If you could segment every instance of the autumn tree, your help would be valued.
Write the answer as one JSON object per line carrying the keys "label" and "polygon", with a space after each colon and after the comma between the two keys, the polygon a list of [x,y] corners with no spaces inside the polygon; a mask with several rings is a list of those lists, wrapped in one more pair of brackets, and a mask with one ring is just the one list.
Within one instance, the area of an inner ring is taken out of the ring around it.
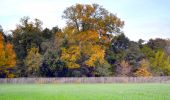
{"label": "autumn tree", "polygon": [[67,27],[64,28],[63,33],[65,34],[64,38],[66,39],[65,46],[62,50],[62,52],[61,56],[62,60],[66,62],[67,65],[69,65],[68,68],[78,68],[85,67],[89,69],[89,70],[93,70],[96,69],[96,71],[101,68],[97,68],[96,66],[101,67],[108,63],[105,59],[105,51],[108,45],[113,37],[113,34],[119,33],[123,32],[121,30],[124,24],[124,22],[114,14],[110,13],[105,9],[103,7],[96,4],[89,5],[87,4],[77,4],[74,6],[68,7],[64,12],[63,16],[67,21]]}
{"label": "autumn tree", "polygon": [[147,77],[152,75],[149,71],[150,65],[149,61],[145,59],[143,59],[140,63],[140,65],[136,72],[135,71],[134,76],[141,77]]}
{"label": "autumn tree", "polygon": [[42,62],[42,57],[39,53],[39,52],[38,48],[32,48],[28,51],[28,55],[27,55],[25,60],[24,61],[25,64],[27,69],[27,75],[29,76],[33,76],[34,77],[39,76],[39,68]]}
{"label": "autumn tree", "polygon": [[70,65],[69,68],[79,68],[80,66],[80,64],[89,67],[95,67],[95,62],[98,61],[103,64],[104,60],[105,51],[102,46],[101,46],[96,43],[100,40],[99,39],[98,35],[96,31],[89,31],[91,30],[80,32],[74,32],[74,28],[66,28],[64,31],[65,36],[66,40],[66,47],[63,48],[62,51],[61,59],[65,61],[66,61],[67,65]]}
{"label": "autumn tree", "polygon": [[62,52],[61,59],[66,62],[66,63],[69,69],[70,68],[79,68],[80,66],[81,65],[77,64],[77,62],[80,57],[80,48],[77,46],[71,46],[71,47],[67,49],[65,48],[62,49]]}
{"label": "autumn tree", "polygon": [[0,60],[1,58],[0,63],[1,68],[4,64],[5,60],[5,51],[4,40],[1,32],[0,35],[0,52],[1,50],[0,55]]}
{"label": "autumn tree", "polygon": [[97,4],[91,4],[93,5],[85,4],[77,4],[74,6],[68,7],[64,12],[63,18],[64,17],[66,19],[68,24],[74,26],[77,30],[81,31],[92,30],[98,30],[102,29],[105,33],[108,32],[112,33],[115,32],[120,32],[122,27],[124,24],[124,22],[120,20],[117,16],[111,13],[110,13],[105,9],[101,6]]}
{"label": "autumn tree", "polygon": [[16,57],[15,53],[13,49],[13,45],[12,44],[8,42],[9,43],[5,43],[4,40],[2,33],[0,33],[0,77],[14,77],[14,74],[10,71],[15,67],[16,63]]}
{"label": "autumn tree", "polygon": [[76,5],[69,7],[64,11],[63,18],[65,18],[67,21],[67,25],[70,26],[74,27],[77,31],[85,31],[90,30],[97,31],[99,35],[101,41],[106,43],[110,41],[112,36],[112,34],[107,34],[109,33],[118,34],[122,32],[122,30],[121,30],[124,24],[124,22],[114,14],[109,12],[104,8],[101,6],[97,4],[91,4],[93,5],[85,4],[76,4]]}

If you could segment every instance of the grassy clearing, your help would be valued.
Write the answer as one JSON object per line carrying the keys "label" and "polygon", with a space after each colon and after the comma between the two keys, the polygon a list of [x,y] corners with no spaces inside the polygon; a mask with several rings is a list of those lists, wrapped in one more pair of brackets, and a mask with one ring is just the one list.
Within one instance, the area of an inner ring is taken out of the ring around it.
{"label": "grassy clearing", "polygon": [[56,84],[58,85],[52,84],[32,84],[28,85],[28,84],[23,85],[17,84],[18,85],[10,84],[0,84],[0,100],[170,100],[170,84]]}

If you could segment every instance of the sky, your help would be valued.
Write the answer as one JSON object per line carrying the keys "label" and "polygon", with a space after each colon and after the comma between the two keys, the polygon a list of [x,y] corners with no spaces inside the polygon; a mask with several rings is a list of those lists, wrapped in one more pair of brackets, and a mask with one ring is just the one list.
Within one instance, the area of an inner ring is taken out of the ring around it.
{"label": "sky", "polygon": [[127,37],[132,40],[137,41],[138,41],[138,39],[148,40],[152,38],[163,38],[165,39],[170,38],[170,0],[0,0],[0,24],[3,28],[5,32],[9,32],[9,30],[14,29],[15,29],[17,23],[18,25],[20,20],[23,16],[28,16],[32,19],[37,18],[43,21],[43,28],[47,27],[51,28],[55,26],[59,26],[60,28],[64,27],[66,22],[62,17],[63,11],[68,7],[77,3],[88,4],[96,3],[102,6],[110,12],[117,15],[120,18],[124,21],[125,21],[125,25],[123,29],[124,32]]}

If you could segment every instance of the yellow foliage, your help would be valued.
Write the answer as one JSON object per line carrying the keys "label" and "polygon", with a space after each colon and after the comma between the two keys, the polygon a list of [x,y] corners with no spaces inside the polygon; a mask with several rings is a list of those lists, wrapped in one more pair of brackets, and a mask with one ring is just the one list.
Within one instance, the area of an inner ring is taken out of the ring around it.
{"label": "yellow foliage", "polygon": [[75,38],[77,41],[84,42],[88,42],[95,43],[99,41],[99,36],[97,32],[95,31],[89,30],[87,31],[81,32],[78,34],[76,34]]}
{"label": "yellow foliage", "polygon": [[[100,41],[98,32],[93,30],[81,31],[77,31],[72,27],[66,27],[64,30],[65,37],[67,40],[67,45],[70,45],[66,48],[63,48],[62,51],[61,59],[66,62],[67,66],[70,68],[78,68],[81,66],[76,62],[81,59],[81,63],[82,63],[88,66],[89,67],[95,67],[95,63],[98,61],[101,64],[103,64],[105,60],[104,61],[105,51],[102,46],[103,45],[98,45],[98,44]],[[80,6],[81,9],[81,5],[76,5],[79,6]],[[90,9],[89,7],[88,9]],[[84,58],[81,58],[82,57]]]}
{"label": "yellow foliage", "polygon": [[67,66],[70,68],[78,68],[81,66],[75,62],[80,58],[80,50],[79,46],[74,45],[74,46],[69,47],[68,49],[64,48],[63,47],[62,52],[61,59],[66,62]]}
{"label": "yellow foliage", "polygon": [[140,77],[147,77],[153,75],[145,68],[139,68],[134,74],[135,76]]}
{"label": "yellow foliage", "polygon": [[140,63],[140,67],[134,74],[135,76],[140,77],[145,77],[152,76],[152,75],[148,70],[150,64],[149,63],[147,60],[143,59]]}
{"label": "yellow foliage", "polygon": [[90,67],[95,67],[96,60],[97,61],[101,64],[103,64],[105,60],[104,61],[105,51],[100,47],[102,46],[96,45],[95,45],[91,47],[91,50],[89,50],[89,53],[92,53],[88,55],[90,55],[89,59],[85,61],[85,64]]}

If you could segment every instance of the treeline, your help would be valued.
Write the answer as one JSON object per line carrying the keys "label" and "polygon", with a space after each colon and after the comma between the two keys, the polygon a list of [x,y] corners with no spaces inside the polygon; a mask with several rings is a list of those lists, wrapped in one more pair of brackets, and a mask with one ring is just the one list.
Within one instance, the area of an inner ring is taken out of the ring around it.
{"label": "treeline", "polygon": [[67,25],[62,29],[55,27],[51,29],[45,28],[44,30],[42,27],[42,22],[37,19],[31,22],[29,17],[25,17],[21,18],[21,22],[17,25],[16,29],[11,31],[12,34],[5,35],[2,28],[0,31],[0,78],[11,77],[9,78],[16,77],[89,77],[112,76],[132,76],[136,77],[143,76],[166,76],[170,75],[170,40],[161,39],[159,38],[155,39],[151,39],[146,43],[141,39],[137,42],[132,41],[127,38],[124,34],[122,30],[124,22],[114,14],[109,12],[101,6],[94,4],[90,5],[84,4],[77,4],[67,8],[64,12],[62,17],[66,19]]}

